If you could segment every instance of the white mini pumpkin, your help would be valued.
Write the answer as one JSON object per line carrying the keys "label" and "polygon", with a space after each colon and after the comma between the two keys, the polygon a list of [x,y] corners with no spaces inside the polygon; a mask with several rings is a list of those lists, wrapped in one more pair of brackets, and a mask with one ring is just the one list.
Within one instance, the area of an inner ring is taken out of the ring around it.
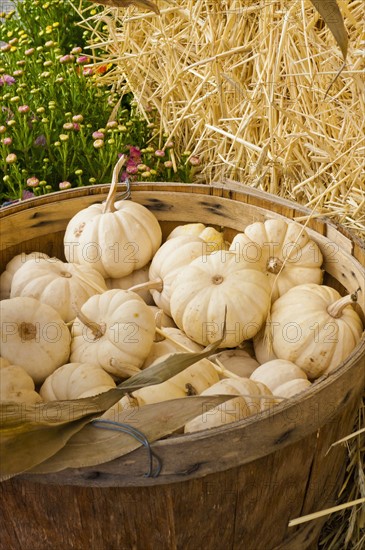
{"label": "white mini pumpkin", "polygon": [[144,362],[143,369],[147,368],[158,359],[166,354],[184,351],[187,349],[194,352],[202,351],[203,347],[190,339],[179,329],[175,328],[165,327],[162,332],[168,337],[154,342],[147,357]]}
{"label": "white mini pumpkin", "polygon": [[170,303],[172,317],[179,328],[185,332],[189,338],[205,346],[221,338],[226,309],[226,335],[220,347],[235,347],[245,340],[252,338],[261,328],[269,311],[270,301],[270,287],[266,276],[261,272],[251,268],[250,264],[237,259],[236,255],[222,250],[196,259],[178,273],[173,282]]}
{"label": "white mini pumpkin", "polygon": [[139,296],[133,292],[114,289],[99,295],[92,296],[82,307],[72,327],[72,339],[70,363],[90,363],[98,365],[111,374],[121,377],[127,377],[138,372],[149,353],[152,345],[155,333],[155,325],[154,316],[151,310]]}
{"label": "white mini pumpkin", "polygon": [[186,235],[195,236],[200,238],[207,244],[204,248],[204,253],[211,253],[214,251],[221,249],[228,249],[229,245],[225,241],[223,232],[220,232],[213,228],[214,227],[206,226],[201,223],[191,223],[189,224],[181,225],[176,227],[168,236],[166,240],[180,236],[188,236]]}
{"label": "white mini pumpkin", "polygon": [[25,262],[29,261],[31,259],[38,259],[40,258],[47,259],[50,257],[48,255],[40,252],[35,251],[28,254],[22,253],[15,256],[7,263],[5,270],[0,276],[0,298],[1,300],[10,298],[11,285],[13,277],[15,273],[19,268],[23,266]]}
{"label": "white mini pumpkin", "polygon": [[58,367],[65,363],[69,358],[71,336],[68,328],[55,309],[33,298],[25,297],[15,297],[0,302],[1,329],[1,355],[11,363],[21,366],[31,376],[35,383],[40,383]]}
{"label": "white mini pumpkin", "polygon": [[1,357],[0,370],[0,401],[8,401],[20,403],[37,403],[42,402],[42,398],[35,390],[34,382],[30,375],[21,367],[17,365],[6,364],[6,360]]}
{"label": "white mini pumpkin", "polygon": [[272,289],[272,301],[276,299],[294,286],[306,283],[321,284],[323,277],[321,266],[324,259],[318,246],[308,235],[303,226],[295,222],[278,219],[271,219],[264,222],[256,222],[246,227],[244,233],[237,234],[231,244],[230,249],[246,260],[249,261],[267,275]]}
{"label": "white mini pumpkin", "polygon": [[245,378],[239,379],[223,379],[207,389],[200,395],[235,395],[235,397],[209,411],[203,411],[202,414],[187,423],[184,430],[187,433],[193,432],[224,425],[236,421],[241,420],[253,414],[257,414],[275,404],[275,401],[270,390],[265,385]]}
{"label": "white mini pumpkin", "polygon": [[88,363],[68,363],[55,370],[44,382],[40,390],[40,394],[44,401],[65,400],[70,400],[98,394],[115,387],[115,383],[112,377],[100,367],[96,365]]}
{"label": "white mini pumpkin", "polygon": [[122,200],[115,202],[115,198],[119,171],[125,162],[125,157],[121,157],[114,168],[111,187],[106,202],[102,204],[94,204],[80,211],[71,219],[66,228],[64,239],[65,255],[67,261],[92,266],[106,278],[118,278],[123,277],[144,266],[150,261],[162,242],[162,234],[160,226],[155,216],[144,206],[129,200]]}
{"label": "white mini pumpkin", "polygon": [[151,263],[149,274],[150,281],[156,283],[156,288],[150,290],[155,304],[167,314],[171,316],[170,303],[171,285],[181,269],[187,265],[196,258],[202,256],[204,249],[204,241],[198,237],[192,236],[179,236],[165,242],[156,253]]}
{"label": "white mini pumpkin", "polygon": [[307,380],[307,375],[302,369],[290,361],[279,359],[277,359],[263,364],[254,370],[250,377],[251,380],[263,383],[275,394],[278,387],[287,382],[300,379]]}
{"label": "white mini pumpkin", "polygon": [[31,259],[18,269],[14,275],[11,288],[11,297],[24,296],[35,298],[57,310],[63,320],[68,323],[76,317],[75,308],[79,309],[90,296],[104,292],[107,288],[103,277],[96,270],[89,266],[63,262],[53,257],[51,261],[44,259]]}
{"label": "white mini pumpkin", "polygon": [[342,361],[348,357],[360,340],[363,330],[361,319],[351,305],[352,301],[357,296],[347,296],[342,298],[336,290],[328,286],[311,284],[295,286],[273,303],[271,314],[271,321],[266,330],[272,331],[272,341],[273,351],[278,358],[285,359],[294,363],[306,372],[308,378],[314,379],[336,368]]}
{"label": "white mini pumpkin", "polygon": [[279,398],[283,398],[287,399],[296,395],[310,388],[312,384],[308,379],[304,379],[296,379],[290,380],[286,382],[279,386],[277,386],[273,394]]}
{"label": "white mini pumpkin", "polygon": [[[150,262],[143,267],[123,277],[115,279],[110,278],[105,280],[108,289],[120,289],[127,290],[135,285],[139,285],[145,283],[149,281],[149,274]],[[141,298],[149,305],[153,305],[154,303],[153,299],[149,290],[146,287],[145,289],[141,289],[138,293]]]}
{"label": "white mini pumpkin", "polygon": [[239,349],[229,349],[217,353],[209,358],[218,365],[224,367],[224,369],[242,378],[249,378],[256,368],[260,365],[247,351]]}

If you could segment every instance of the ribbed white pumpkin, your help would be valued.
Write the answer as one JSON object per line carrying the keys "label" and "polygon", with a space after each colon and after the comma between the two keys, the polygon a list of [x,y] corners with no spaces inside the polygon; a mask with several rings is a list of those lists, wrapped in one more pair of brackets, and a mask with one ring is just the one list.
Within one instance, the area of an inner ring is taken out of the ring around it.
{"label": "ribbed white pumpkin", "polygon": [[94,204],[76,214],[67,225],[64,238],[65,254],[67,261],[92,266],[106,278],[117,278],[125,276],[136,270],[141,268],[149,262],[161,244],[162,234],[158,221],[152,213],[144,206],[129,200],[123,200],[115,202],[118,174],[126,159],[121,157],[115,167],[113,173],[112,184],[106,202],[102,204]]}
{"label": "ribbed white pumpkin", "polygon": [[237,234],[231,243],[230,250],[235,251],[242,258],[253,263],[268,277],[272,290],[272,301],[294,286],[306,283],[321,284],[323,276],[321,268],[323,258],[318,246],[308,235],[303,226],[297,223],[280,219],[271,219],[264,222],[256,222],[246,227],[244,233]]}
{"label": "ribbed white pumpkin", "polygon": [[127,377],[137,372],[150,352],[155,333],[155,325],[154,316],[151,310],[139,296],[133,292],[114,289],[99,295],[92,296],[82,307],[72,327],[72,338],[70,362],[89,363],[98,365],[108,372],[120,377]]}
{"label": "ribbed white pumpkin", "polygon": [[184,429],[185,433],[193,432],[221,426],[236,421],[241,420],[253,414],[257,414],[275,404],[271,391],[263,384],[244,378],[240,379],[223,379],[207,389],[200,395],[237,395],[233,398],[209,411],[204,411],[198,416],[186,424]]}
{"label": "ribbed white pumpkin", "polygon": [[250,379],[264,384],[276,395],[276,388],[287,382],[300,379],[307,380],[307,375],[303,370],[292,362],[280,359],[275,359],[277,360],[270,361],[261,365],[251,374]]}
{"label": "ribbed white pumpkin", "polygon": [[28,254],[22,253],[15,256],[7,263],[5,270],[0,276],[0,298],[1,300],[10,298],[11,285],[13,277],[15,273],[23,264],[31,259],[41,258],[46,259],[50,257],[46,254],[34,251]]}
{"label": "ribbed white pumpkin", "polygon": [[8,401],[20,403],[38,403],[42,401],[41,396],[36,392],[33,380],[29,374],[21,367],[17,365],[12,365],[2,358],[1,357],[0,368],[0,401]]}
{"label": "ribbed white pumpkin", "polygon": [[261,328],[269,311],[270,301],[270,288],[266,275],[252,268],[248,262],[238,261],[236,256],[225,251],[220,251],[210,255],[197,258],[177,274],[171,286],[172,291],[170,300],[171,314],[177,326],[185,332],[189,338],[203,345],[207,345],[221,339],[225,313],[227,307],[226,337],[219,347],[235,347],[245,340],[252,338]]}
{"label": "ribbed white pumpkin", "polygon": [[313,379],[336,368],[344,359],[348,357],[360,340],[363,329],[361,319],[351,305],[351,296],[342,297],[335,289],[327,286],[310,284],[296,286],[282,296],[273,304],[271,312],[271,322],[267,330],[273,330],[273,351],[278,358],[285,359],[294,363],[306,372],[308,378]]}
{"label": "ribbed white pumpkin", "polygon": [[[114,279],[110,278],[106,279],[106,284],[109,289],[122,289],[127,290],[133,286],[145,283],[149,280],[149,274],[150,262],[143,267],[123,277]],[[141,298],[149,305],[153,305],[154,303],[153,299],[149,290],[147,289],[141,289],[138,293]]]}
{"label": "ribbed white pumpkin", "polygon": [[272,393],[279,398],[285,398],[287,399],[296,395],[310,388],[313,384],[307,379],[294,379],[286,382],[281,385],[276,387],[275,391]]}
{"label": "ribbed white pumpkin", "polygon": [[68,363],[55,370],[44,382],[40,390],[40,394],[44,401],[65,400],[70,400],[99,394],[115,387],[115,383],[112,377],[99,366],[89,363]]}
{"label": "ribbed white pumpkin", "polygon": [[45,259],[31,259],[18,269],[14,275],[11,288],[11,297],[24,296],[35,298],[57,310],[63,320],[67,323],[76,317],[75,308],[79,309],[90,296],[106,291],[107,287],[101,274],[90,266],[63,262],[53,257],[52,261]]}
{"label": "ribbed white pumpkin", "polygon": [[221,249],[228,249],[229,245],[225,241],[223,232],[220,232],[213,228],[214,227],[206,226],[201,223],[191,223],[189,224],[181,225],[176,227],[168,236],[166,240],[180,236],[187,236],[185,235],[195,236],[201,238],[206,244],[205,248],[204,253],[211,253],[214,251]]}
{"label": "ribbed white pumpkin", "polygon": [[197,352],[201,351],[203,347],[190,339],[179,329],[174,328],[164,327],[162,332],[172,339],[166,338],[153,343],[150,351],[143,365],[143,369],[147,368],[159,358],[167,354],[184,351],[187,347],[190,351]]}
{"label": "ribbed white pumpkin", "polygon": [[68,328],[55,309],[33,298],[25,297],[15,297],[0,302],[1,332],[1,355],[11,363],[23,367],[36,383],[40,383],[58,367],[65,363],[69,358],[71,336]]}
{"label": "ribbed white pumpkin", "polygon": [[182,268],[191,263],[194,259],[199,257],[203,254],[205,247],[203,240],[195,236],[179,236],[165,242],[159,249],[152,260],[149,273],[149,280],[159,282],[159,288],[151,289],[151,293],[154,301],[158,307],[162,309],[165,313],[171,316],[170,305],[171,285]]}
{"label": "ribbed white pumpkin", "polygon": [[231,349],[222,351],[210,357],[211,360],[219,365],[221,365],[230,372],[242,378],[249,378],[254,371],[259,367],[259,364],[247,351],[238,349]]}

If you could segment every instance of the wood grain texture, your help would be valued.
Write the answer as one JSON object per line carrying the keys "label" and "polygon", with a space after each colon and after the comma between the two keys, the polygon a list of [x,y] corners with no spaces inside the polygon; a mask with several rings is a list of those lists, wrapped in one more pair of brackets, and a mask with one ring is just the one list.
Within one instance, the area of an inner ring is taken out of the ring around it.
{"label": "wood grain texture", "polygon": [[[261,414],[224,427],[158,441],[152,446],[164,465],[157,479],[143,477],[147,467],[147,454],[143,448],[118,459],[92,468],[74,469],[47,475],[23,475],[0,484],[0,508],[1,548],[41,550],[55,549],[98,550],[179,550],[192,549],[217,550],[217,546],[234,550],[261,550],[257,545],[258,536],[264,550],[304,550],[313,548],[325,518],[294,528],[288,528],[289,519],[333,505],[344,472],[345,450],[339,446],[326,453],[332,443],[351,432],[354,418],[365,382],[365,336],[347,360],[328,376],[320,379],[305,393]],[[132,198],[148,207],[160,221],[165,237],[177,224],[197,221],[224,228],[227,239],[254,221],[283,216],[304,221],[309,212],[296,204],[253,189],[227,182],[221,186],[140,183],[132,186]],[[69,219],[79,210],[106,197],[108,186],[96,186],[57,193],[1,209],[1,267],[17,253],[38,250],[63,259],[63,233]],[[319,245],[326,259],[327,278],[340,288],[353,291],[356,284],[362,289],[360,305],[364,314],[365,256],[363,243],[344,229],[323,218],[315,217],[308,224],[310,234]]]}

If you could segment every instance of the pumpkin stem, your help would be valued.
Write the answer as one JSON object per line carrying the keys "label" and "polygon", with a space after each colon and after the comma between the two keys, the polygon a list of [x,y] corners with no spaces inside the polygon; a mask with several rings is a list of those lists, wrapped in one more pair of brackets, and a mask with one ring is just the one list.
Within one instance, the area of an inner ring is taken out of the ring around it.
{"label": "pumpkin stem", "polygon": [[[160,309],[156,312],[155,317],[155,324],[156,328],[160,329],[161,331],[162,327],[162,318],[164,313],[163,310]],[[154,341],[155,343],[163,341],[167,338],[166,337],[156,331],[155,334]]]}
{"label": "pumpkin stem", "polygon": [[271,257],[267,260],[266,269],[269,273],[276,274],[277,274],[281,271],[283,264],[283,263],[279,258],[275,257]]}
{"label": "pumpkin stem", "polygon": [[104,324],[102,325],[90,320],[83,312],[74,306],[74,310],[76,311],[77,316],[83,324],[89,328],[93,334],[95,339],[96,340],[97,340],[102,337],[105,333],[106,329],[106,325]]}
{"label": "pumpkin stem", "polygon": [[332,304],[328,306],[327,311],[328,314],[334,318],[340,318],[342,315],[344,309],[349,305],[353,304],[357,302],[357,298],[358,290],[353,293],[341,298]]}
{"label": "pumpkin stem", "polygon": [[22,322],[19,327],[18,331],[22,342],[27,341],[33,340],[36,338],[37,334],[37,326],[31,323]]}
{"label": "pumpkin stem", "polygon": [[119,159],[115,166],[113,170],[112,180],[108,195],[104,206],[103,213],[110,213],[116,211],[115,205],[114,205],[119,173],[122,167],[126,161],[126,156],[122,155]]}
{"label": "pumpkin stem", "polygon": [[137,367],[131,365],[127,365],[123,362],[122,362],[115,358],[111,358],[109,362],[110,367],[113,369],[113,374],[118,374],[116,375],[124,378],[128,378],[141,372],[141,371],[142,370]]}
{"label": "pumpkin stem", "polygon": [[147,281],[147,282],[136,285],[133,286],[128,289],[130,291],[137,292],[140,290],[150,290],[155,289],[159,291],[160,292],[162,292],[163,288],[163,282],[160,278],[153,281]]}

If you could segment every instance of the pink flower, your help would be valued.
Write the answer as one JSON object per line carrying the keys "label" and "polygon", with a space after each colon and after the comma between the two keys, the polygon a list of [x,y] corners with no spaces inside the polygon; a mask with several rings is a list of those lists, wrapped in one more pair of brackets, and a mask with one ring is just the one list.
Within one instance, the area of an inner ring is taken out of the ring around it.
{"label": "pink flower", "polygon": [[90,59],[88,56],[83,55],[83,56],[78,57],[76,60],[77,63],[80,64],[85,64],[89,63]]}
{"label": "pink flower", "polygon": [[155,152],[155,156],[159,157],[161,158],[165,156],[165,152],[162,150],[156,150]]}
{"label": "pink flower", "polygon": [[12,143],[12,139],[11,137],[7,137],[2,140],[3,144],[7,146],[7,145],[11,145]]}
{"label": "pink flower", "polygon": [[200,158],[196,156],[192,156],[191,158],[190,156],[189,163],[193,166],[198,166],[202,163],[201,162]]}
{"label": "pink flower", "polygon": [[164,166],[169,169],[173,167],[173,162],[170,160],[164,162]]}
{"label": "pink flower", "polygon": [[27,184],[28,186],[33,188],[38,187],[39,183],[39,179],[34,176],[27,179]]}
{"label": "pink flower", "polygon": [[73,123],[73,130],[75,131],[79,131],[80,129],[80,125],[77,123]]}
{"label": "pink flower", "polygon": [[86,76],[92,76],[93,74],[93,69],[89,67],[90,68],[85,68],[87,67],[83,68],[83,75]]}
{"label": "pink flower", "polygon": [[82,48],[80,47],[76,47],[72,48],[72,49],[70,53],[73,54],[75,54],[76,55],[81,53],[82,52]]}
{"label": "pink flower", "polygon": [[75,59],[73,55],[68,54],[63,56],[62,55],[59,60],[61,64],[63,64],[72,63],[74,60]]}
{"label": "pink flower", "polygon": [[0,86],[5,85],[3,84],[12,85],[16,82],[15,78],[7,74],[5,74],[1,77],[0,78]]}
{"label": "pink flower", "polygon": [[17,161],[17,157],[16,154],[12,153],[11,153],[9,154],[8,154],[5,160],[6,160],[6,163],[12,164],[16,162]]}
{"label": "pink flower", "polygon": [[29,112],[30,108],[28,105],[22,105],[18,107],[18,111],[23,114]]}
{"label": "pink flower", "polygon": [[130,158],[139,162],[139,161],[141,157],[141,152],[139,148],[134,146],[130,146],[129,148],[130,154]]}
{"label": "pink flower", "polygon": [[34,193],[32,193],[32,192],[28,190],[24,190],[22,194],[22,200],[24,200],[29,199],[34,197]]}
{"label": "pink flower", "polygon": [[104,133],[103,133],[99,131],[94,131],[92,135],[93,139],[95,140],[100,139],[104,139]]}
{"label": "pink flower", "polygon": [[33,54],[35,50],[35,48],[32,48],[25,50],[24,54],[27,56],[29,56]]}
{"label": "pink flower", "polygon": [[19,70],[15,70],[13,73],[14,76],[17,77],[22,76],[24,73],[25,72],[21,69],[17,69]]}
{"label": "pink flower", "polygon": [[68,189],[72,187],[71,183],[67,181],[64,181],[59,183],[59,188],[60,190],[64,190]]}
{"label": "pink flower", "polygon": [[138,167],[135,165],[127,165],[126,170],[127,173],[130,174],[134,174],[138,173]]}

